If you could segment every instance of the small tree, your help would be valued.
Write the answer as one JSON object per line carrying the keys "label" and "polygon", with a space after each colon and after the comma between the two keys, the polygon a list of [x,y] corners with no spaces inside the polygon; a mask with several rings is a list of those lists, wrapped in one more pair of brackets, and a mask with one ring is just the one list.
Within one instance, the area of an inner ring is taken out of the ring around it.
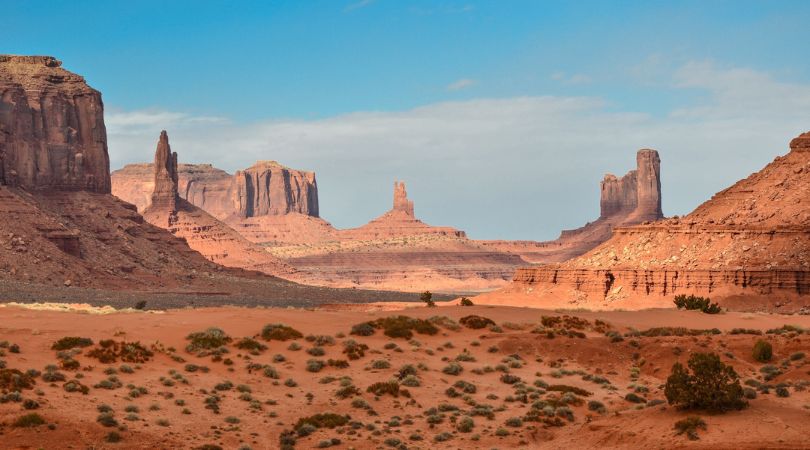
{"label": "small tree", "polygon": [[711,353],[694,353],[687,362],[691,373],[679,363],[673,365],[671,374],[667,379],[665,387],[665,395],[670,405],[685,409],[701,409],[720,412],[735,409],[741,409],[748,405],[743,398],[743,389],[739,381],[739,377],[732,367],[722,363],[718,355]]}
{"label": "small tree", "polygon": [[708,298],[691,295],[679,295],[674,298],[674,303],[678,309],[699,310],[708,314],[716,314],[721,312],[720,306],[715,303],[711,303],[710,299]]}
{"label": "small tree", "polygon": [[752,355],[754,360],[761,362],[769,362],[772,358],[772,345],[768,342],[764,340],[759,340],[754,344]]}
{"label": "small tree", "polygon": [[460,305],[463,306],[472,306],[474,305],[472,301],[466,297],[462,297],[460,301]]}
{"label": "small tree", "polygon": [[425,303],[427,307],[435,307],[436,305],[434,301],[432,299],[432,293],[429,291],[424,291],[420,296],[420,300]]}

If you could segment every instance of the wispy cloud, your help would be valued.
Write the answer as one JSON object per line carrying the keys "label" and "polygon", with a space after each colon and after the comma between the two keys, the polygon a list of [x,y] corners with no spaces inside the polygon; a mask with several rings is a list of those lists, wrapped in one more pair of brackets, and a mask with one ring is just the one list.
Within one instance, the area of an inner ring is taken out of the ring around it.
{"label": "wispy cloud", "polygon": [[377,0],[359,0],[359,1],[349,4],[343,10],[347,12],[359,9],[372,5]]}
{"label": "wispy cloud", "polygon": [[462,78],[451,83],[447,86],[447,90],[452,91],[457,91],[465,89],[473,86],[477,83],[474,79]]}
{"label": "wispy cloud", "polygon": [[575,74],[569,75],[564,72],[560,71],[552,74],[551,77],[554,80],[559,81],[565,84],[572,85],[577,85],[590,83],[592,80],[589,76],[582,74]]}
{"label": "wispy cloud", "polygon": [[764,73],[742,68],[724,68],[712,62],[691,62],[669,73],[670,89],[705,91],[692,105],[671,110],[668,115],[651,115],[637,111],[618,111],[602,98],[542,96],[481,99],[436,103],[404,111],[352,113],[319,120],[269,120],[239,124],[221,120],[205,121],[186,114],[166,111],[112,112],[107,115],[112,167],[151,160],[159,131],[165,127],[182,162],[207,162],[230,171],[248,166],[258,159],[276,159],[292,167],[317,171],[322,216],[339,226],[356,226],[385,211],[390,203],[389,184],[395,179],[405,179],[419,215],[425,222],[464,228],[474,237],[543,239],[555,237],[560,229],[577,226],[598,216],[598,182],[605,172],[624,173],[635,165],[635,150],[648,146],[661,151],[664,209],[667,214],[685,214],[719,190],[763,166],[775,156],[786,152],[788,139],[810,128],[810,86],[782,82]]}

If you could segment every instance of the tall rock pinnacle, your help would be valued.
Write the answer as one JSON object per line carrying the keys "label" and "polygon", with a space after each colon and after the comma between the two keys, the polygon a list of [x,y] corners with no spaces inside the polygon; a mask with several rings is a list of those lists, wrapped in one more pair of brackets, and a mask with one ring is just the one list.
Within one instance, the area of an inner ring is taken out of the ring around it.
{"label": "tall rock pinnacle", "polygon": [[393,210],[403,212],[412,217],[415,217],[414,212],[414,202],[408,199],[405,184],[404,182],[394,181],[394,189]]}
{"label": "tall rock pinnacle", "polygon": [[643,149],[638,151],[637,156],[637,196],[638,200],[636,209],[631,216],[631,220],[638,221],[653,221],[661,219],[663,216],[661,205],[660,159],[658,152],[650,149]]}
{"label": "tall rock pinnacle", "polygon": [[165,130],[161,132],[156,151],[155,156],[154,174],[155,180],[154,190],[152,196],[152,208],[168,209],[176,212],[178,199],[178,184],[177,153],[172,153],[169,143],[167,132]]}

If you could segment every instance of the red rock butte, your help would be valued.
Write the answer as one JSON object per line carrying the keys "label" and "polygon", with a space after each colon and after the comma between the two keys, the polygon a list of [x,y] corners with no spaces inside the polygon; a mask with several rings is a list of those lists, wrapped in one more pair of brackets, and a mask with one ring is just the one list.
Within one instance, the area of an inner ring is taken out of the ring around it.
{"label": "red rock butte", "polygon": [[564,263],[518,269],[512,286],[480,300],[554,307],[617,308],[671,307],[672,297],[679,294],[707,295],[725,306],[737,309],[759,309],[795,312],[810,305],[810,178],[810,134],[805,133],[791,141],[789,153],[776,159],[758,172],[718,193],[688,215],[647,224],[616,227],[612,238],[585,254]]}

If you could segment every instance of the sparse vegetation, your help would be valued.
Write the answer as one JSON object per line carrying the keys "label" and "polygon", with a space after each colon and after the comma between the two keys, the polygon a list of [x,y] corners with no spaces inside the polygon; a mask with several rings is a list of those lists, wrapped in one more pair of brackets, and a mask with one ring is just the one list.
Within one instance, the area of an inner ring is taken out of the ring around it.
{"label": "sparse vegetation", "polygon": [[289,326],[279,323],[274,324],[269,324],[263,327],[261,334],[262,338],[269,341],[270,340],[285,341],[303,338],[303,334],[299,331]]}
{"label": "sparse vegetation", "polygon": [[460,306],[474,306],[473,302],[468,298],[466,297],[462,297],[460,300]]}
{"label": "sparse vegetation", "polygon": [[464,326],[471,329],[482,329],[487,327],[496,325],[495,322],[488,318],[475,315],[471,315],[460,318],[459,322]]}
{"label": "sparse vegetation", "polygon": [[137,342],[119,342],[111,340],[103,340],[99,342],[99,346],[87,353],[88,357],[97,358],[100,362],[105,364],[114,363],[119,359],[124,362],[137,363],[143,363],[149,360],[155,354]]}
{"label": "sparse vegetation", "polygon": [[705,421],[698,416],[690,416],[681,420],[680,420],[675,423],[674,427],[678,435],[684,434],[685,433],[690,440],[696,440],[700,438],[697,433],[698,429],[706,430],[707,428]]}
{"label": "sparse vegetation", "polygon": [[63,337],[54,343],[51,348],[53,350],[60,351],[69,350],[75,348],[82,348],[87,347],[93,345],[92,339],[80,337]]}
{"label": "sparse vegetation", "polygon": [[35,413],[30,413],[19,417],[13,422],[13,427],[24,428],[29,428],[38,426],[43,425],[46,423],[44,419],[39,414]]}
{"label": "sparse vegetation", "polygon": [[748,404],[743,398],[743,390],[740,384],[738,375],[731,366],[725,365],[715,353],[693,353],[688,362],[689,371],[679,363],[673,365],[671,374],[667,379],[665,387],[665,395],[669,404],[685,409],[701,409],[720,412],[735,409],[742,409]]}
{"label": "sparse vegetation", "polygon": [[708,298],[691,295],[679,295],[674,298],[674,303],[678,309],[695,310],[699,310],[707,314],[716,314],[721,312],[721,308],[715,303],[711,303],[710,299]]}

